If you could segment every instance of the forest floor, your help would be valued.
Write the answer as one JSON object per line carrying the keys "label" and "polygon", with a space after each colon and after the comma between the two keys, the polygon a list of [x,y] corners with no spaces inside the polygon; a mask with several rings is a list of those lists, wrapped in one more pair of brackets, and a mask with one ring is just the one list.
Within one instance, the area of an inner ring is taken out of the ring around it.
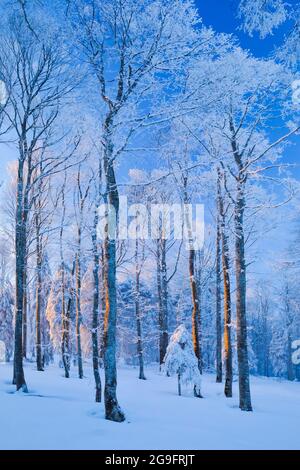
{"label": "forest floor", "polygon": [[103,405],[94,403],[94,388],[93,377],[88,364],[85,365],[86,378],[79,380],[76,376],[75,366],[70,379],[65,379],[60,368],[51,365],[45,372],[34,371],[34,364],[27,363],[25,369],[29,394],[15,393],[15,387],[11,385],[12,365],[0,364],[0,449],[150,449],[300,449],[299,433],[300,413],[300,383],[291,383],[283,380],[251,377],[253,413],[241,412],[238,407],[237,383],[234,384],[234,398],[226,399],[223,395],[223,385],[214,383],[214,376],[207,374],[203,376],[202,388],[204,399],[194,398],[189,390],[184,390],[184,396],[180,397],[176,395],[177,390],[176,379],[163,376],[153,368],[146,370],[148,381],[137,380],[137,369],[121,367],[118,372],[118,397],[128,419],[122,424],[105,421]]}

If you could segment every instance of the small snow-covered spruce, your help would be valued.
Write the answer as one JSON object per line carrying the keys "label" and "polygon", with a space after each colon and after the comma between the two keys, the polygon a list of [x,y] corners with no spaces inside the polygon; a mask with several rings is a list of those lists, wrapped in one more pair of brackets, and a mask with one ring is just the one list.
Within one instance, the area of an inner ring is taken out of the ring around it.
{"label": "small snow-covered spruce", "polygon": [[194,352],[191,335],[182,323],[175,331],[171,337],[164,360],[163,372],[168,376],[172,376],[177,375],[178,379],[178,395],[181,396],[181,386],[182,384],[186,385],[191,384],[196,392],[194,396],[201,397],[200,389],[201,383],[201,378],[198,366],[198,361]]}

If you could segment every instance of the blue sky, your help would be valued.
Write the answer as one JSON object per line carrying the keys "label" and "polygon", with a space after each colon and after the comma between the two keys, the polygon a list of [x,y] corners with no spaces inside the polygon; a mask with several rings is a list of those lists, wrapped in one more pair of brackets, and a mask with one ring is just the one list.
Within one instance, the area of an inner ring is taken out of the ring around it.
{"label": "blue sky", "polygon": [[[273,49],[280,44],[288,27],[288,23],[276,30],[275,34],[263,40],[256,34],[251,38],[240,29],[240,23],[237,17],[237,9],[239,0],[195,0],[195,2],[205,25],[210,26],[218,32],[232,33],[237,36],[242,47],[249,50],[255,57],[267,57],[272,54]],[[5,177],[5,173],[7,162],[13,158],[14,154],[13,149],[6,146],[0,146],[0,183]],[[299,150],[300,148],[299,139],[294,139],[295,145],[289,147],[284,158],[288,161],[296,163],[299,159]],[[295,173],[300,175],[300,171],[296,170]],[[297,0],[289,0],[291,4]],[[141,157],[137,160],[144,160]]]}
{"label": "blue sky", "polygon": [[[258,33],[250,37],[240,29],[240,22],[237,17],[237,11],[239,0],[196,0],[196,4],[198,8],[205,25],[212,26],[217,32],[232,33],[236,35],[239,38],[240,44],[243,48],[248,49],[257,57],[265,57],[272,53],[274,46],[279,45],[288,27],[288,23],[279,28],[274,35],[270,36],[263,40],[260,39]],[[293,4],[293,0],[289,1]]]}
{"label": "blue sky", "polygon": [[[255,57],[268,57],[273,54],[274,49],[282,43],[285,34],[288,32],[289,26],[288,22],[280,27],[271,35],[262,40],[257,33],[251,37],[241,30],[241,24],[237,16],[237,11],[239,0],[196,0],[195,2],[205,25],[210,26],[217,32],[232,33],[238,38],[241,47],[250,51]],[[299,137],[292,139],[293,144],[289,146],[285,153],[284,158],[285,162],[293,163],[298,165],[300,148]],[[294,175],[300,177],[300,168],[295,168]],[[290,4],[298,3],[298,0],[289,0]]]}
{"label": "blue sky", "polygon": [[[273,52],[276,46],[280,46],[285,34],[288,30],[289,24],[287,23],[283,25],[274,32],[274,34],[262,40],[257,33],[250,37],[240,29],[240,23],[237,17],[237,6],[240,0],[195,0],[204,24],[211,27],[218,32],[231,33],[238,37],[241,47],[248,50],[256,57],[269,57]],[[255,263],[255,266],[250,268],[250,271],[263,275],[270,269],[270,263],[277,258],[278,252],[288,246],[293,232],[293,228],[287,218],[287,223],[280,223],[276,230],[267,234],[265,242],[260,242],[260,248],[266,260],[266,264],[260,263]],[[299,159],[300,148],[299,137],[293,138],[293,144],[286,149],[283,159],[286,162],[297,164],[293,171],[293,175],[299,178],[300,174]],[[283,215],[288,208],[286,206],[281,209]],[[295,3],[297,0],[289,0],[289,3]]]}

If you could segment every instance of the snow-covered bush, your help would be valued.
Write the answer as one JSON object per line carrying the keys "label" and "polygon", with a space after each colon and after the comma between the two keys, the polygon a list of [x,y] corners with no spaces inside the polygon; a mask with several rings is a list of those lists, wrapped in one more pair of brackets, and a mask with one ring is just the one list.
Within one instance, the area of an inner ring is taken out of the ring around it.
{"label": "snow-covered bush", "polygon": [[181,395],[181,384],[189,385],[193,385],[196,396],[201,396],[200,392],[201,378],[198,366],[198,362],[194,352],[191,335],[184,325],[180,325],[175,331],[171,337],[164,360],[164,367],[163,369],[166,375],[171,376],[177,375],[178,379],[178,394]]}

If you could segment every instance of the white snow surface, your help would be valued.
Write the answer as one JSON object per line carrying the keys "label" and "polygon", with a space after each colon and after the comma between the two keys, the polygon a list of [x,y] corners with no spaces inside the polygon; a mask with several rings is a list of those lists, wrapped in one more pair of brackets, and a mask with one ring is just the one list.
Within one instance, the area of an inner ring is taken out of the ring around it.
{"label": "white snow surface", "polygon": [[103,405],[94,403],[94,389],[93,376],[89,365],[85,364],[85,377],[82,381],[76,377],[76,369],[73,367],[71,379],[65,379],[61,369],[53,365],[44,372],[34,371],[34,364],[26,364],[25,371],[30,394],[15,393],[15,387],[11,385],[12,365],[0,364],[0,449],[96,449],[115,450],[134,449],[157,450],[234,449],[300,449],[299,429],[300,417],[300,383],[274,379],[251,377],[254,412],[241,412],[238,407],[237,382],[234,383],[234,398],[226,399],[223,395],[223,385],[215,383],[214,375],[207,374],[203,376],[202,387],[203,399],[193,397],[191,391],[183,389],[183,397],[177,396],[177,379],[165,377],[154,368],[146,369],[147,381],[138,380],[138,369],[122,367],[118,371],[118,398],[127,418],[124,423],[115,423],[105,420]]}

